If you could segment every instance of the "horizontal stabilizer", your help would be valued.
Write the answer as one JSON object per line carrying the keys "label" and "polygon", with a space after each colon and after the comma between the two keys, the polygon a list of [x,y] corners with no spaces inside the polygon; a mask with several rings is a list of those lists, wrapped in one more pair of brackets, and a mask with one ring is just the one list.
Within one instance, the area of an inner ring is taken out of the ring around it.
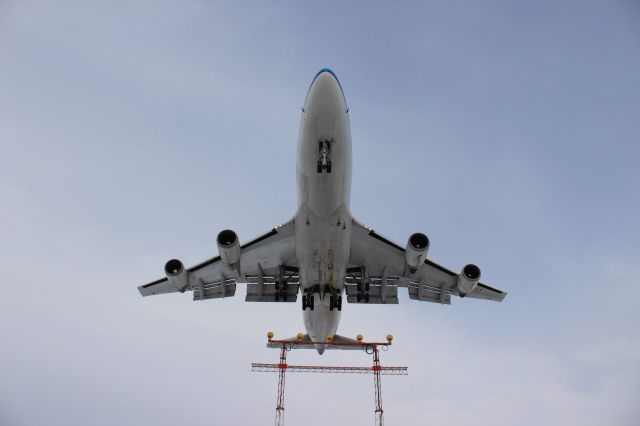
{"label": "horizontal stabilizer", "polygon": [[372,345],[368,342],[358,342],[357,340],[335,334],[331,342],[313,342],[306,333],[300,341],[296,337],[280,340],[272,340],[267,343],[267,348],[281,349],[284,344],[290,349],[307,349],[318,350],[318,346],[322,346],[323,350],[365,350]]}

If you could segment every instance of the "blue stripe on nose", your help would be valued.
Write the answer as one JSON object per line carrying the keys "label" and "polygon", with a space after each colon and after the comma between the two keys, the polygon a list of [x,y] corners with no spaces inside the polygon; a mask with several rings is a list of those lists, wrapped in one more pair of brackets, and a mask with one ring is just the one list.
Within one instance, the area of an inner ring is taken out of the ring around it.
{"label": "blue stripe on nose", "polygon": [[331,74],[338,84],[340,88],[343,99],[346,106],[346,98],[343,91],[341,84],[337,76],[331,69],[327,68],[324,68],[317,72],[310,85],[305,98],[305,105],[307,100],[310,90],[313,85],[315,81],[320,75],[324,73],[328,73]]}

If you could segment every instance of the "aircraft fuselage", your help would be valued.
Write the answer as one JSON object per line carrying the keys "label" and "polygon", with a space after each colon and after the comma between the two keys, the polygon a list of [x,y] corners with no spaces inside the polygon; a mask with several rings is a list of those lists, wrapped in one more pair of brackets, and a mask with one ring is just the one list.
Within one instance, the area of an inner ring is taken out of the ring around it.
{"label": "aircraft fuselage", "polygon": [[343,293],[346,269],[349,262],[352,218],[349,207],[350,203],[352,159],[351,133],[347,105],[339,82],[332,72],[325,69],[317,74],[310,87],[303,108],[298,138],[297,159],[297,178],[298,208],[295,218],[296,255],[299,268],[301,290],[313,297],[313,308],[303,310],[304,325],[312,341],[326,341],[328,335],[335,335],[340,317],[340,309],[330,309],[331,296],[337,297]]}

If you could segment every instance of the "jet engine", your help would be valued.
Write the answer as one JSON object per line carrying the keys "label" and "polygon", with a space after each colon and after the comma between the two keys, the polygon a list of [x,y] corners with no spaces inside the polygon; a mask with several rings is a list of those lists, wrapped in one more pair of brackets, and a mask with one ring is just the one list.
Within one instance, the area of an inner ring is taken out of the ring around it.
{"label": "jet engine", "polygon": [[180,292],[184,292],[188,284],[188,280],[187,273],[182,262],[177,259],[170,259],[165,265],[165,273],[170,283]]}
{"label": "jet engine", "polygon": [[223,263],[228,266],[233,266],[237,265],[240,259],[240,246],[237,234],[232,230],[222,230],[217,237],[217,243],[219,250],[219,254]]}
{"label": "jet engine", "polygon": [[481,273],[479,267],[473,264],[468,264],[463,267],[461,272],[458,276],[458,280],[457,285],[460,296],[463,297],[470,293],[474,291],[479,281]]}
{"label": "jet engine", "polygon": [[406,246],[405,257],[406,262],[412,274],[423,264],[426,259],[429,244],[429,240],[425,234],[419,233],[414,233],[409,238]]}

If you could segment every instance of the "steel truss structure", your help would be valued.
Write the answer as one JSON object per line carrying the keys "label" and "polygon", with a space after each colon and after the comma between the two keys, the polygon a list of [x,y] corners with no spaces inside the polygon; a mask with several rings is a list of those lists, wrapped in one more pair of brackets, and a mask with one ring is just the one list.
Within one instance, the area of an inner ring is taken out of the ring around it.
{"label": "steel truss structure", "polygon": [[[316,342],[281,340],[273,340],[270,336],[268,347],[280,349],[279,364],[261,363],[251,363],[252,372],[278,372],[278,393],[276,405],[275,426],[284,426],[284,396],[286,372],[344,374],[374,374],[375,416],[375,425],[380,426],[384,424],[382,403],[381,382],[381,375],[408,375],[408,367],[383,367],[380,363],[380,348],[386,351],[391,344],[392,337],[388,335],[387,342],[331,342]],[[373,357],[373,365],[369,367],[341,366],[333,366],[287,365],[287,353],[294,349],[302,348],[306,345],[314,345],[316,344],[327,345],[327,349],[361,349]]]}
{"label": "steel truss structure", "polygon": [[[373,374],[376,372],[370,367],[340,366],[317,366],[295,365],[287,365],[286,370],[291,373],[296,372],[308,373],[353,374]],[[252,372],[278,372],[280,368],[278,364],[251,363]],[[380,375],[408,375],[408,367],[380,367]]]}

